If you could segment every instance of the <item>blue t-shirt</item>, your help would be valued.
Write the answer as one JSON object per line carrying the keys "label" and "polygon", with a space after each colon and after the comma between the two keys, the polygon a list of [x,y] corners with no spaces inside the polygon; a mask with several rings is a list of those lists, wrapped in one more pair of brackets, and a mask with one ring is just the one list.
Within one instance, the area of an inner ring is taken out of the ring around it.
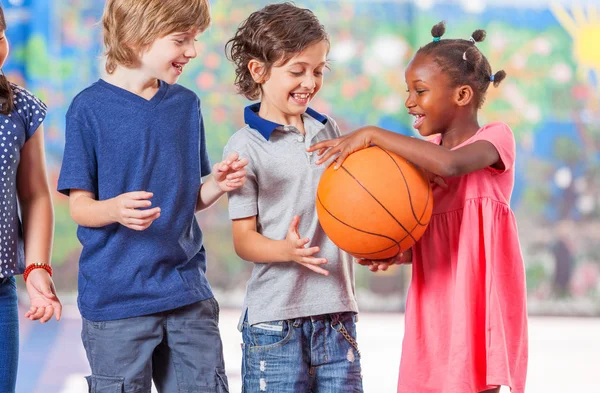
{"label": "blue t-shirt", "polygon": [[78,303],[80,311],[84,318],[94,321],[119,319],[150,314],[173,309],[212,297],[212,291],[205,276],[206,258],[202,233],[195,218],[195,208],[201,185],[201,177],[209,174],[210,170],[199,98],[191,91],[179,85],[171,85],[161,82],[158,91],[152,99],[148,100],[104,81],[100,80],[76,95],[66,115],[66,142],[62,166],[58,182],[58,190],[68,196],[71,189],[80,189],[92,192],[97,200],[106,200],[127,192],[138,191],[153,192],[152,207],[161,207],[161,216],[145,231],[135,231],[117,223],[97,228],[78,226],[78,237],[83,246],[79,262]]}
{"label": "blue t-shirt", "polygon": [[20,152],[27,140],[32,137],[45,118],[47,110],[46,105],[28,91],[10,82],[13,93],[14,105],[13,111],[7,115],[0,114],[0,278],[22,274],[25,267],[21,226],[18,213],[18,205],[16,181],[17,171],[20,161]]}

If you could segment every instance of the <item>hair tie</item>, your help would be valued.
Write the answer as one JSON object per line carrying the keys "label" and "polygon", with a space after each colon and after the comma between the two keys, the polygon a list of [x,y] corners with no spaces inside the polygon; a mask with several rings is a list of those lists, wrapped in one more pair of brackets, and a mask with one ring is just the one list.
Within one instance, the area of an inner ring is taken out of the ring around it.
{"label": "hair tie", "polygon": [[490,79],[491,82],[494,82],[495,78],[495,75],[491,75],[489,79]]}
{"label": "hair tie", "polygon": [[467,61],[466,52],[467,51],[464,52],[462,58],[463,56],[463,60]]}
{"label": "hair tie", "polygon": [[441,38],[442,37],[433,37],[433,42],[439,42]]}
{"label": "hair tie", "polygon": [[470,42],[474,44],[476,44],[476,40],[471,36],[469,39]]}

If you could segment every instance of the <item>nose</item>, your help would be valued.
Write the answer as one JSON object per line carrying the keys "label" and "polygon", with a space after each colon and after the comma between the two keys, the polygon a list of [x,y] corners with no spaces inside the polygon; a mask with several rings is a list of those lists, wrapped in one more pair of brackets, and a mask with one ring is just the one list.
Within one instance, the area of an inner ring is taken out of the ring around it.
{"label": "nose", "polygon": [[303,80],[301,84],[302,87],[306,88],[311,90],[315,88],[316,84],[317,84],[316,79],[313,75],[307,75]]}
{"label": "nose", "polygon": [[197,57],[197,51],[196,47],[195,42],[192,41],[190,45],[187,46],[185,51],[184,54],[185,57],[192,59],[196,57]]}
{"label": "nose", "polygon": [[411,94],[410,92],[406,100],[405,101],[405,107],[410,109],[411,108],[415,107],[416,105],[412,92]]}

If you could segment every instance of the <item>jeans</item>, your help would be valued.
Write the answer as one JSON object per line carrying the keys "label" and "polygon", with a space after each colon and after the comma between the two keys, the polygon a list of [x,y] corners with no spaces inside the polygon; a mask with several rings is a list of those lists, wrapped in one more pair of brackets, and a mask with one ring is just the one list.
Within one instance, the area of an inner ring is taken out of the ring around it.
{"label": "jeans", "polygon": [[19,342],[19,332],[18,309],[15,277],[7,277],[5,278],[0,278],[0,392],[5,393],[15,393],[18,362]]}
{"label": "jeans", "polygon": [[92,373],[87,378],[90,393],[150,393],[153,380],[159,393],[228,393],[228,383],[225,375],[222,344],[218,326],[219,307],[216,299],[212,298],[173,310],[137,317],[117,320],[96,322],[83,319],[82,338]]}
{"label": "jeans", "polygon": [[343,313],[316,316],[284,321],[277,321],[249,325],[246,318],[242,329],[243,345],[242,374],[243,384],[242,393],[363,393],[360,357],[356,343],[355,315],[349,312]]}

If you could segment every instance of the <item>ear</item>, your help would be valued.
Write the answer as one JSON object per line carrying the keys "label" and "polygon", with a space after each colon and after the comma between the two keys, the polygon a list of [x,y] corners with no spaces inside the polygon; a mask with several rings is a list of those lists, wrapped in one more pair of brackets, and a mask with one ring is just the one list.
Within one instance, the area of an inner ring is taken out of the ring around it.
{"label": "ear", "polygon": [[455,93],[455,103],[459,106],[467,106],[473,101],[474,97],[474,92],[471,86],[467,85],[463,85],[456,88]]}
{"label": "ear", "polygon": [[267,71],[265,65],[261,62],[255,59],[251,59],[248,64],[248,68],[254,81],[259,84],[266,82],[268,78]]}

